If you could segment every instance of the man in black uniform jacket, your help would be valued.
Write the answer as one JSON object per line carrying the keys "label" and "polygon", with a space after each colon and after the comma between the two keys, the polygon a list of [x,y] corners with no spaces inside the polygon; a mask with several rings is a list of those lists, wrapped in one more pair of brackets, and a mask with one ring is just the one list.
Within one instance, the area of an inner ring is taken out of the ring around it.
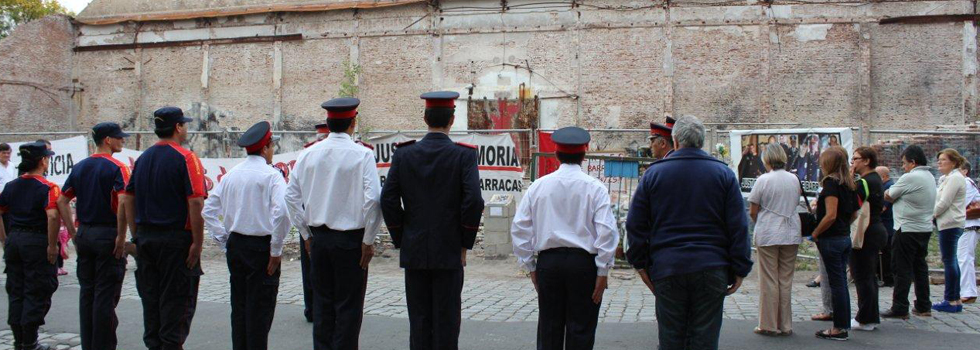
{"label": "man in black uniform jacket", "polygon": [[411,141],[400,144],[394,154],[390,170],[383,187],[381,201],[383,216],[396,248],[400,248],[400,266],[405,269],[407,302],[410,324],[410,349],[458,349],[463,278],[467,250],[473,247],[484,205],[481,194],[477,161],[478,153],[475,146],[452,142],[448,134],[454,119],[454,101],[460,94],[453,92],[431,92],[420,96],[426,100],[425,119],[430,131],[420,142]]}

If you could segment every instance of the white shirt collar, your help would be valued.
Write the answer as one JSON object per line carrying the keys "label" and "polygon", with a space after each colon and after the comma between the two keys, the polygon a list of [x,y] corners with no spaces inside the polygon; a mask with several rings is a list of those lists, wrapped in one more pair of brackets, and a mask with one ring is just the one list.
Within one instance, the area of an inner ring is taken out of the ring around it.
{"label": "white shirt collar", "polygon": [[583,172],[582,169],[581,165],[575,164],[569,164],[565,163],[567,164],[561,164],[559,167],[558,171],[565,172],[569,172],[574,171],[579,173]]}
{"label": "white shirt collar", "polygon": [[261,156],[257,155],[248,155],[246,158],[245,162],[252,163],[259,163],[263,165],[267,165],[268,164],[265,158]]}
{"label": "white shirt collar", "polygon": [[350,135],[346,133],[338,133],[332,132],[330,133],[329,133],[327,138],[329,139],[340,140],[348,140],[352,141],[352,139]]}

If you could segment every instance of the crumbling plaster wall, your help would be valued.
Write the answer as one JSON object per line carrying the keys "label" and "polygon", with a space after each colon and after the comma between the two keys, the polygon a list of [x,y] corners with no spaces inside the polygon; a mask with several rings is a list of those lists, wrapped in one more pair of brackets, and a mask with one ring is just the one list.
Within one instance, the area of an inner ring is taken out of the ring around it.
{"label": "crumbling plaster wall", "polygon": [[[241,130],[258,120],[270,120],[283,130],[309,130],[324,118],[319,103],[335,96],[343,79],[342,63],[347,59],[359,65],[360,124],[372,130],[422,129],[420,93],[437,89],[456,90],[466,98],[516,98],[521,84],[541,98],[541,127],[645,128],[650,121],[661,121],[665,115],[696,115],[711,123],[800,123],[806,126],[841,126],[922,129],[938,124],[962,124],[978,121],[976,92],[977,38],[972,22],[946,22],[927,24],[878,24],[885,17],[975,13],[973,1],[908,1],[860,3],[835,1],[785,2],[674,1],[668,7],[657,1],[621,0],[578,0],[578,6],[540,6],[534,0],[506,1],[507,11],[500,12],[501,1],[441,1],[438,8],[422,4],[371,10],[344,10],[316,13],[284,13],[152,23],[78,27],[78,47],[101,45],[300,34],[303,40],[271,40],[267,42],[204,44],[180,47],[118,49],[75,53],[73,76],[82,95],[73,106],[72,126],[82,130],[100,120],[117,120],[134,129],[150,130],[152,109],[173,104],[200,118],[191,128],[210,131]],[[195,140],[230,149],[228,139],[209,135]],[[311,136],[288,136],[282,147],[296,149]],[[466,118],[464,108],[458,110],[458,118]]]}

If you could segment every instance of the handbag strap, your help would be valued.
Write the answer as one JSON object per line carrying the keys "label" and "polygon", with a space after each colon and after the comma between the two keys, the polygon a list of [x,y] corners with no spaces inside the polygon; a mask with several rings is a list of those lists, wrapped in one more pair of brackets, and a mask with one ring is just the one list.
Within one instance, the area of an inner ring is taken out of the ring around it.
{"label": "handbag strap", "polygon": [[802,183],[802,180],[797,177],[800,185],[801,194],[802,194],[805,200],[805,206],[807,210],[810,214],[813,214],[813,212],[809,202],[809,200]]}

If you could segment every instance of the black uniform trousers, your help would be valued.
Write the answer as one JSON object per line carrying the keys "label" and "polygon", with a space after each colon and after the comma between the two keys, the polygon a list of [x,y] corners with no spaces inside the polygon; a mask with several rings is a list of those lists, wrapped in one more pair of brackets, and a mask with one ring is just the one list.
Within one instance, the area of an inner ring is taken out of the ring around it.
{"label": "black uniform trousers", "polygon": [[57,266],[48,262],[47,255],[48,239],[42,228],[27,230],[13,226],[4,246],[4,255],[6,279],[5,287],[8,299],[8,315],[7,322],[13,329],[32,328],[36,331],[37,327],[44,324],[44,319],[51,306],[51,297],[58,287],[57,272]]}
{"label": "black uniform trousers", "polygon": [[77,273],[80,287],[79,298],[79,306],[81,337],[81,345],[83,350],[116,350],[118,320],[115,310],[119,300],[127,262],[126,258],[118,259],[113,255],[117,233],[116,226],[99,226],[81,225],[75,238],[75,244],[77,252]]}
{"label": "black uniform trousers", "polygon": [[226,255],[230,274],[231,299],[232,349],[237,350],[264,350],[268,348],[268,336],[275,313],[280,275],[280,269],[270,276],[267,271],[271,250],[270,246],[271,236],[250,236],[232,233],[228,239],[226,246],[227,251]]}
{"label": "black uniform trousers", "polygon": [[849,262],[858,300],[858,309],[854,320],[864,324],[880,324],[879,309],[879,300],[878,285],[876,277],[880,258],[879,254],[881,249],[887,244],[887,232],[880,222],[870,223],[866,230],[862,249],[852,249]]}
{"label": "black uniform trousers", "polygon": [[137,230],[135,241],[137,246],[137,269],[135,273],[138,292],[142,301],[144,321],[144,342],[149,350],[162,350],[183,349],[183,344],[190,331],[191,324],[196,308],[200,277],[203,273],[199,262],[192,270],[187,267],[186,262],[192,240],[190,231],[139,226]]}
{"label": "black uniform trousers", "polygon": [[310,272],[312,268],[310,265],[310,257],[305,244],[306,240],[301,237],[300,238],[300,246],[301,270],[303,290],[304,308],[304,316],[308,322],[312,322],[313,293],[312,284],[310,276]]}
{"label": "black uniform trousers", "polygon": [[311,279],[313,291],[313,333],[315,350],[336,350],[357,349],[362,319],[367,277],[367,270],[361,268],[359,264],[361,257],[361,246],[365,230],[336,231],[325,227],[310,227],[313,234],[311,244]]}
{"label": "black uniform trousers", "polygon": [[592,297],[597,276],[597,268],[595,264],[595,256],[582,249],[574,248],[555,248],[539,252],[536,269],[538,288],[539,317],[537,339],[537,350],[593,349],[600,305],[593,302]]}
{"label": "black uniform trousers", "polygon": [[460,330],[461,310],[461,294],[464,278],[464,272],[463,268],[455,269],[413,269],[407,268],[405,272],[405,277],[408,313],[410,322],[410,350],[454,350],[458,349],[458,342]]}

